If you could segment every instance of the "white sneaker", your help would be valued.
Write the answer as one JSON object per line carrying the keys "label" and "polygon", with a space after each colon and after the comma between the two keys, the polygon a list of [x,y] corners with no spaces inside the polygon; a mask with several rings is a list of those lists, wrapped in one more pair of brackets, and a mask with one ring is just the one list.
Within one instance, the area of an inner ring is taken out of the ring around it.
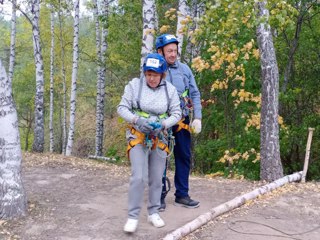
{"label": "white sneaker", "polygon": [[136,219],[131,219],[129,217],[124,227],[124,231],[130,233],[132,233],[136,231],[138,223],[138,220]]}
{"label": "white sneaker", "polygon": [[158,228],[165,226],[165,224],[163,220],[161,218],[158,213],[154,213],[154,214],[148,216],[148,222],[152,223],[153,225],[154,226]]}

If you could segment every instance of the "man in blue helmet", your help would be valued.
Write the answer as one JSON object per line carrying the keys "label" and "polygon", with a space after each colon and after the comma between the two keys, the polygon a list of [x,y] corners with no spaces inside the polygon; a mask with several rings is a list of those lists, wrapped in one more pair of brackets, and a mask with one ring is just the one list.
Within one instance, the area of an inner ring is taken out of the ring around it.
{"label": "man in blue helmet", "polygon": [[[191,131],[197,134],[201,132],[201,126],[202,110],[200,94],[192,72],[188,66],[177,59],[178,55],[178,46],[179,42],[175,36],[170,34],[164,34],[156,38],[156,48],[158,53],[164,56],[168,65],[166,80],[174,85],[176,88],[180,97],[180,105],[182,109],[182,118],[180,122],[172,128],[175,139],[174,153],[175,163],[175,172],[174,181],[176,190],[175,193],[175,200],[174,205],[181,206],[188,208],[194,208],[199,207],[200,203],[190,198],[189,193],[189,175],[191,168]],[[161,199],[161,205],[159,211],[164,211],[166,207],[165,201],[166,189],[165,178],[163,178],[163,189]]]}
{"label": "man in blue helmet", "polygon": [[181,113],[179,97],[176,88],[171,84],[165,81],[166,70],[167,66],[166,61],[163,56],[157,53],[153,53],[147,55],[144,61],[143,68],[144,76],[140,78],[135,78],[126,85],[121,101],[118,106],[117,112],[130,126],[127,130],[126,134],[128,145],[127,152],[131,165],[131,172],[128,197],[128,218],[124,228],[125,232],[132,233],[136,231],[143,201],[144,191],[145,186],[148,185],[148,221],[155,227],[163,227],[165,224],[159,215],[160,199],[162,188],[162,175],[165,170],[166,158],[169,151],[166,130],[176,124],[181,118]]}

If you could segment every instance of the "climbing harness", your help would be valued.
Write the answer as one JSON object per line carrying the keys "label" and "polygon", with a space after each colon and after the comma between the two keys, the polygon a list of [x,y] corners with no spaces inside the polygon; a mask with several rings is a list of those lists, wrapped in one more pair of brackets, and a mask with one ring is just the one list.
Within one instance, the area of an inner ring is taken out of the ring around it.
{"label": "climbing harness", "polygon": [[148,147],[148,149],[153,150],[158,148],[162,151],[166,151],[169,155],[169,149],[167,145],[156,136],[154,136],[150,134],[145,134],[137,130],[133,127],[130,124],[128,127],[131,133],[132,134],[136,136],[136,138],[130,141],[129,142],[127,148],[127,155],[129,158],[129,152],[132,148],[138,144],[140,144]]}
{"label": "climbing harness", "polygon": [[[129,125],[130,132],[136,136],[136,138],[132,140],[128,143],[127,151],[127,155],[129,156],[129,152],[131,148],[138,144],[143,144],[141,145],[147,146],[148,149],[152,150],[156,149],[156,151],[166,151],[168,155],[171,155],[173,150],[168,147],[169,144],[163,143],[165,142],[165,138],[168,139],[168,143],[172,141],[169,137],[173,137],[171,133],[169,136],[168,131],[161,131],[159,135],[155,136],[151,134],[145,134],[137,130],[133,126]],[[140,83],[138,95],[136,101],[138,107],[134,109],[134,113],[140,117],[147,119],[155,115],[147,113],[141,110],[140,105],[140,101],[142,92],[143,82],[143,78],[140,78]],[[168,117],[168,112],[157,115],[157,121],[150,123],[154,130],[162,127],[160,121]],[[164,86],[166,90],[167,106],[168,110],[170,106],[170,100],[166,82],[164,82]]]}

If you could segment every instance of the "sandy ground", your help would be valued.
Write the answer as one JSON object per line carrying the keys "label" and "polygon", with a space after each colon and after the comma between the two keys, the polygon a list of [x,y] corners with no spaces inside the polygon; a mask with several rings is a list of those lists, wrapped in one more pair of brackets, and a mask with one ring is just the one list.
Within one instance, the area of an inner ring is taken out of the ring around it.
{"label": "sandy ground", "polygon": [[[7,240],[19,239],[32,240],[98,240],[121,239],[161,239],[169,233],[189,222],[212,208],[261,186],[262,182],[252,182],[240,180],[230,180],[218,178],[212,179],[192,176],[190,180],[191,189],[190,193],[193,198],[201,202],[201,206],[196,209],[188,209],[174,206],[173,188],[167,196],[167,210],[160,214],[166,223],[165,227],[158,229],[147,223],[146,197],[137,232],[133,234],[125,234],[122,229],[127,217],[127,196],[130,168],[126,167],[120,167],[114,164],[85,159],[65,157],[60,155],[30,154],[24,154],[23,169],[23,178],[28,201],[28,214],[23,218],[7,221],[0,221],[0,239]],[[296,184],[294,183],[275,191],[215,219],[196,231],[183,238],[186,239],[222,239],[226,240],[255,239],[320,239],[320,183]],[[311,232],[298,235],[289,235],[307,231]],[[172,173],[169,172],[169,176],[172,182]]]}

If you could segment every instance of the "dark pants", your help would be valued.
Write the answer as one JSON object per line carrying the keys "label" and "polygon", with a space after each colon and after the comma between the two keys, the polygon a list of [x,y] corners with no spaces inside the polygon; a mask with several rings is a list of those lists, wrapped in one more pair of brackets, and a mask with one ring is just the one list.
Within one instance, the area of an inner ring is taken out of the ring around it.
{"label": "dark pants", "polygon": [[[191,135],[188,130],[182,129],[178,132],[175,132],[178,127],[179,126],[175,126],[171,129],[173,130],[173,134],[175,138],[174,154],[175,162],[175,171],[174,180],[176,191],[175,196],[179,198],[188,196],[189,186],[189,176],[191,164]],[[162,193],[166,192],[165,174],[163,178],[163,186]],[[184,123],[189,124],[189,119],[190,118],[186,117]],[[162,199],[166,195],[162,194]]]}

